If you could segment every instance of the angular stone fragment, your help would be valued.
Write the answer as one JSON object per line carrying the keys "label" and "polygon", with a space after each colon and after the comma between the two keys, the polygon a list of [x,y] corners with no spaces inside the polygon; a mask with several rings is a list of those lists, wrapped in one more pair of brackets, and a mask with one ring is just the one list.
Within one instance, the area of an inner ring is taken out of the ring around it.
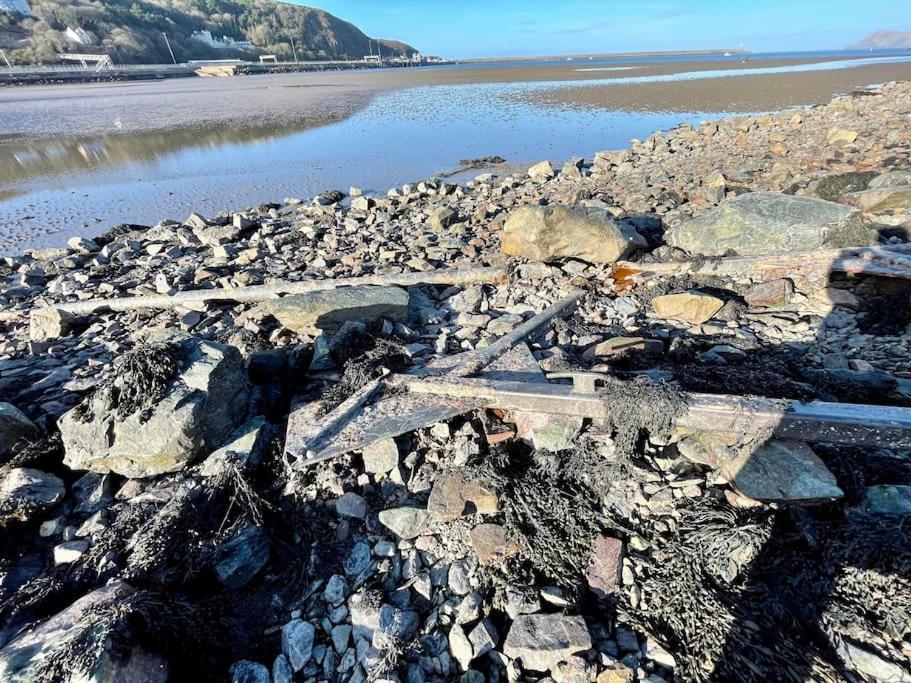
{"label": "angular stone fragment", "polygon": [[467,671],[473,658],[473,649],[472,645],[464,631],[460,625],[456,624],[451,628],[449,635],[449,646],[451,655],[459,664],[463,672]]}
{"label": "angular stone fragment", "polygon": [[613,263],[623,258],[638,248],[646,248],[647,242],[631,225],[617,221],[605,209],[553,205],[545,207],[537,206],[526,206],[513,211],[510,215],[501,234],[502,248],[506,254],[535,261],[548,261],[567,258],[574,258],[593,263]]}
{"label": "angular stone fragment", "polygon": [[600,598],[606,598],[609,594],[613,593],[620,584],[624,546],[622,540],[606,536],[598,536],[593,541],[589,565],[586,576],[589,587],[593,594]]}
{"label": "angular stone fragment", "polygon": [[36,308],[31,311],[30,318],[29,337],[31,341],[38,342],[63,337],[69,334],[75,324],[76,318],[73,314],[58,308],[49,307],[47,308]]}
{"label": "angular stone fragment", "polygon": [[868,171],[860,172],[855,171],[827,176],[813,183],[810,187],[820,199],[836,202],[845,194],[865,190],[877,176],[876,171]]}
{"label": "angular stone fragment", "polygon": [[399,465],[399,454],[398,447],[394,439],[388,438],[372,443],[363,449],[362,454],[365,471],[372,474],[384,474],[393,470]]}
{"label": "angular stone fragment", "polygon": [[263,308],[277,319],[285,327],[299,334],[317,336],[321,331],[336,332],[346,321],[370,323],[381,318],[402,321],[407,317],[409,298],[407,291],[397,287],[380,287],[356,286],[289,296],[263,304]]}
{"label": "angular stone fragment", "polygon": [[592,641],[584,620],[581,616],[572,616],[557,614],[530,614],[517,617],[511,627],[503,648],[504,654],[515,659],[521,659],[524,668],[540,672],[549,671],[561,661],[566,661],[574,654],[588,650],[592,647]]}
{"label": "angular stone fragment", "polygon": [[363,497],[353,492],[349,492],[342,495],[336,502],[336,511],[339,516],[357,519],[362,519],[366,516],[367,510],[367,503]]}
{"label": "angular stone fragment", "polygon": [[749,498],[763,502],[806,503],[819,502],[841,498],[844,494],[837,484],[835,477],[810,447],[804,442],[773,439],[764,444],[746,458],[745,462],[726,466],[726,468],[739,467],[737,471],[732,473],[737,490]]}
{"label": "angular stone fragment", "polygon": [[436,519],[443,522],[451,521],[465,515],[472,514],[496,514],[499,510],[499,504],[495,493],[477,480],[467,480],[460,471],[451,471],[438,477],[434,485],[428,500],[427,511]]}
{"label": "angular stone fragment", "polygon": [[39,438],[40,432],[27,416],[10,403],[0,402],[0,465],[7,456],[15,455],[24,446],[28,443]]}
{"label": "angular stone fragment", "polygon": [[250,582],[269,561],[270,543],[268,538],[259,527],[252,525],[247,525],[217,549],[217,558],[215,570],[219,580],[223,585],[232,590],[238,590]]}
{"label": "angular stone fragment", "polygon": [[232,347],[187,337],[174,342],[177,373],[165,387],[163,396],[148,407],[121,416],[117,397],[119,391],[97,391],[79,406],[63,415],[58,422],[65,449],[65,464],[72,469],[104,473],[113,472],[132,478],[145,478],[179,470],[207,448],[213,449],[221,445],[241,423],[247,409],[248,386],[244,362],[239,352]]}
{"label": "angular stone fragment", "polygon": [[725,305],[722,300],[714,296],[696,291],[660,296],[652,300],[652,308],[659,319],[674,320],[694,325],[704,323],[713,317]]}
{"label": "angular stone fragment", "polygon": [[269,671],[267,667],[259,663],[246,660],[241,660],[232,665],[229,672],[231,683],[272,683]]}
{"label": "angular stone fragment", "polygon": [[429,523],[429,515],[427,511],[419,508],[407,507],[400,507],[381,511],[378,516],[381,523],[402,539],[409,540],[416,538],[425,532]]}
{"label": "angular stone fragment", "polygon": [[878,232],[864,223],[859,211],[853,208],[819,199],[764,192],[743,194],[728,200],[711,212],[675,227],[664,235],[668,244],[695,255],[718,256],[732,255],[753,256],[813,250],[825,247],[847,247],[874,244],[878,241]]}
{"label": "angular stone fragment", "polygon": [[584,418],[566,415],[552,415],[541,413],[533,413],[516,411],[514,415],[517,431],[517,436],[537,449],[558,452],[568,450],[574,447],[576,439],[580,434],[584,424]]}
{"label": "angular stone fragment", "polygon": [[545,160],[534,165],[528,169],[528,176],[534,180],[545,180],[553,178],[555,176],[555,172],[550,162]]}
{"label": "angular stone fragment", "polygon": [[282,652],[288,659],[294,672],[300,671],[312,657],[315,637],[315,629],[311,623],[298,619],[294,619],[283,626],[281,630],[281,636]]}
{"label": "angular stone fragment", "polygon": [[843,146],[852,144],[858,139],[858,132],[853,130],[838,128],[832,128],[827,135],[827,143],[834,146]]}
{"label": "angular stone fragment", "polygon": [[589,347],[584,354],[589,357],[610,357],[631,352],[660,353],[664,351],[664,343],[657,339],[647,339],[640,337],[614,337]]}
{"label": "angular stone fragment", "polygon": [[458,216],[457,212],[448,206],[435,207],[431,212],[429,219],[431,229],[436,232],[440,233],[455,222]]}
{"label": "angular stone fragment", "polygon": [[751,287],[743,297],[751,308],[774,308],[786,305],[790,301],[794,291],[793,283],[789,279],[782,278],[760,283]]}
{"label": "angular stone fragment", "polygon": [[490,619],[484,619],[476,625],[474,629],[469,633],[468,638],[471,643],[473,651],[473,657],[476,659],[482,657],[492,650],[497,646],[499,637],[495,627]]}

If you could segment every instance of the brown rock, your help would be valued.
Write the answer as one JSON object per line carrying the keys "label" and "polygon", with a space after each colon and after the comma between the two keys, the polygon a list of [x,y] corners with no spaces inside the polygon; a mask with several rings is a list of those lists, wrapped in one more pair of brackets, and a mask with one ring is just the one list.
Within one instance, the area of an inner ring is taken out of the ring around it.
{"label": "brown rock", "polygon": [[590,357],[609,357],[631,352],[660,353],[664,351],[664,343],[656,339],[647,339],[640,337],[614,337],[588,348],[585,352],[585,356]]}
{"label": "brown rock", "polygon": [[451,521],[465,515],[474,514],[496,514],[499,510],[499,504],[495,493],[477,480],[466,480],[461,472],[453,471],[444,474],[438,478],[434,484],[428,501],[427,510],[436,519],[440,521]]}
{"label": "brown rock", "polygon": [[744,298],[751,308],[775,308],[785,305],[790,301],[794,291],[793,283],[787,279],[783,278],[757,284],[750,288],[748,292],[744,295]]}
{"label": "brown rock", "polygon": [[692,291],[683,293],[667,295],[656,297],[652,302],[652,307],[658,318],[675,320],[695,325],[704,323],[713,317],[723,306],[724,302],[716,297],[696,291]]}
{"label": "brown rock", "polygon": [[599,536],[594,541],[592,547],[590,561],[586,576],[589,587],[594,595],[600,598],[604,598],[615,591],[620,584],[624,546],[622,540],[606,536]]}
{"label": "brown rock", "polygon": [[497,524],[480,524],[470,532],[470,542],[480,564],[485,565],[494,563],[515,555],[518,551],[518,547],[508,539],[505,527]]}
{"label": "brown rock", "polygon": [[569,258],[574,258],[593,263],[613,263],[625,257],[636,248],[644,248],[647,244],[642,236],[630,225],[616,221],[609,212],[603,209],[553,205],[548,207],[528,206],[517,209],[511,213],[501,234],[502,248],[506,254],[535,261],[548,261]]}

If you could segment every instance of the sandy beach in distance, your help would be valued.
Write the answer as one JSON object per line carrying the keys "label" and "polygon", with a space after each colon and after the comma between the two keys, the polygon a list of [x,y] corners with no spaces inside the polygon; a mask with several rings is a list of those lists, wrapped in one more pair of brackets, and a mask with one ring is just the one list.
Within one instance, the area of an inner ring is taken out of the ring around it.
{"label": "sandy beach in distance", "polygon": [[[281,125],[311,127],[341,120],[366,106],[377,93],[423,86],[499,83],[593,81],[649,77],[693,72],[771,68],[836,61],[817,58],[734,61],[624,62],[621,70],[586,70],[586,60],[529,65],[519,63],[373,71],[344,71],[274,75],[224,79],[185,79],[20,87],[0,90],[0,139],[90,135],[215,126],[240,126],[252,128]],[[630,110],[751,112],[827,102],[831,96],[866,84],[905,79],[911,75],[911,62],[876,64],[832,70],[737,76],[654,83],[608,84],[602,87],[567,88],[535,90],[533,96],[547,103]]]}

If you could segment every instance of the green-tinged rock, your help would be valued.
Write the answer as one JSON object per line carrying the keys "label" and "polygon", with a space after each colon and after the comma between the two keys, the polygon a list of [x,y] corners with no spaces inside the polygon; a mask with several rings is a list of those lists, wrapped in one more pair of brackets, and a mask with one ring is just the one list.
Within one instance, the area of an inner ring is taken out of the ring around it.
{"label": "green-tinged rock", "polygon": [[430,517],[427,511],[423,509],[410,507],[400,507],[381,511],[378,516],[380,523],[404,540],[411,540],[423,534],[429,525]]}
{"label": "green-tinged rock", "polygon": [[770,440],[746,458],[734,475],[734,482],[739,492],[750,498],[764,502],[803,503],[821,502],[841,498],[844,494],[837,484],[835,477],[810,447],[805,442],[780,440]]}
{"label": "green-tinged rock", "polygon": [[762,192],[744,194],[726,201],[713,211],[671,229],[664,235],[668,244],[695,255],[716,256],[732,255],[753,256],[813,250],[825,247],[839,248],[875,244],[878,239],[878,232],[863,221],[858,209],[818,199]]}
{"label": "green-tinged rock", "polygon": [[879,514],[911,515],[911,485],[881,485],[867,487],[864,507],[869,512]]}
{"label": "green-tinged rock", "polygon": [[911,185],[911,171],[892,171],[880,175],[875,178],[869,183],[868,188],[860,188],[863,189],[884,189]]}
{"label": "green-tinged rock", "polygon": [[[197,457],[222,445],[245,418],[249,390],[244,360],[235,348],[182,336],[166,345],[138,349],[130,362],[125,355],[116,362],[111,381],[101,386],[81,404],[61,417],[58,423],[65,449],[64,463],[72,469],[103,473],[114,472],[130,478],[146,478],[180,470]],[[159,392],[147,405],[133,404],[135,397],[125,404],[124,397],[131,382]],[[170,367],[169,374],[160,375],[164,366]]]}
{"label": "green-tinged rock", "polygon": [[605,210],[596,208],[572,207],[555,205],[546,207],[536,206],[523,207],[513,211],[506,222],[501,237],[503,251],[508,255],[536,261],[549,261],[568,258],[574,258],[593,263],[613,263],[623,258],[636,249],[647,247],[647,242],[631,225],[617,221]]}
{"label": "green-tinged rock", "polygon": [[811,184],[809,189],[819,198],[828,201],[837,202],[844,194],[865,190],[877,178],[878,173],[874,171],[854,171],[827,176]]}
{"label": "green-tinged rock", "polygon": [[323,330],[335,333],[346,321],[370,322],[383,318],[403,321],[407,315],[409,296],[406,290],[396,287],[379,287],[357,286],[290,296],[264,304],[264,308],[284,326],[297,333],[315,336]]}

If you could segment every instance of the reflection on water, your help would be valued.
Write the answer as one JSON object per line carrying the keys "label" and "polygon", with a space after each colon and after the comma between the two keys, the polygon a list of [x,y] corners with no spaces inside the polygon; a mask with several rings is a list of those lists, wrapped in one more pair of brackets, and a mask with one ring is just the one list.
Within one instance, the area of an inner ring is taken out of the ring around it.
{"label": "reflection on water", "polygon": [[[260,127],[225,128],[204,130],[195,128],[170,130],[158,132],[107,135],[95,138],[34,140],[0,144],[0,199],[3,198],[4,186],[47,176],[71,174],[106,167],[135,163],[149,163],[181,150],[193,149],[201,153],[230,144],[235,145],[252,144],[290,135],[303,129],[300,124],[272,124]],[[12,195],[15,190],[7,188],[7,194]]]}

